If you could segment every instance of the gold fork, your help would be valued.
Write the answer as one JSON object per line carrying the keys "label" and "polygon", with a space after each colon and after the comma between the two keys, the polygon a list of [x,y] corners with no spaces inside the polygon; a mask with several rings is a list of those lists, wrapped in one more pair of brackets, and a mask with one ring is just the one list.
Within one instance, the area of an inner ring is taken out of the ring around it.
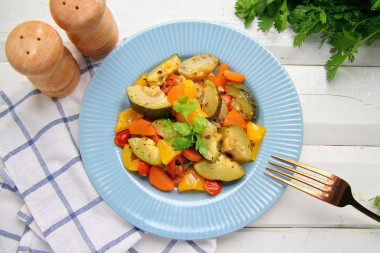
{"label": "gold fork", "polygon": [[271,156],[275,158],[308,170],[327,178],[326,180],[319,177],[279,164],[269,161],[270,164],[280,167],[321,183],[314,183],[299,177],[285,173],[285,172],[268,167],[265,167],[270,170],[296,180],[315,188],[322,192],[318,192],[292,182],[275,175],[265,172],[265,174],[291,186],[323,201],[339,207],[343,207],[347,205],[351,205],[361,212],[375,220],[380,222],[380,216],[365,208],[354,199],[352,194],[350,185],[344,180],[338,177],[333,174],[299,162],[273,155]]}

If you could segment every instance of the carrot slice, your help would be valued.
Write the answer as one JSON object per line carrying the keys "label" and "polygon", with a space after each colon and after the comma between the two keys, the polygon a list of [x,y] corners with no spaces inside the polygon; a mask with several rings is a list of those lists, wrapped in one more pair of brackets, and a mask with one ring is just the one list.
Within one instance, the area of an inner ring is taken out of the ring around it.
{"label": "carrot slice", "polygon": [[182,82],[177,85],[172,87],[171,88],[168,92],[168,100],[171,104],[173,107],[173,102],[177,100],[181,97],[184,96],[185,96],[185,84]]}
{"label": "carrot slice", "polygon": [[231,70],[225,70],[223,74],[224,76],[227,80],[240,83],[244,81],[245,75],[230,71]]}
{"label": "carrot slice", "polygon": [[186,158],[191,161],[198,162],[203,159],[202,158],[202,157],[199,152],[197,152],[194,148],[190,147],[191,148],[187,148],[183,150],[182,155]]}
{"label": "carrot slice", "polygon": [[222,124],[224,126],[234,125],[238,125],[242,127],[244,129],[246,129],[246,123],[243,117],[239,112],[235,111],[231,110],[233,111],[230,111],[225,119]]}
{"label": "carrot slice", "polygon": [[171,191],[175,186],[171,179],[170,178],[163,170],[163,169],[158,166],[152,166],[149,173],[149,177],[151,184],[161,190],[166,191]]}
{"label": "carrot slice", "polygon": [[224,63],[223,62],[220,66],[218,71],[214,80],[214,82],[218,87],[220,86],[224,89],[225,89],[225,85],[227,81],[223,74],[227,69],[228,71],[228,66]]}
{"label": "carrot slice", "polygon": [[129,130],[130,134],[136,135],[151,136],[156,135],[156,132],[154,127],[153,127],[151,122],[144,119],[138,119],[140,120],[135,121],[130,125]]}

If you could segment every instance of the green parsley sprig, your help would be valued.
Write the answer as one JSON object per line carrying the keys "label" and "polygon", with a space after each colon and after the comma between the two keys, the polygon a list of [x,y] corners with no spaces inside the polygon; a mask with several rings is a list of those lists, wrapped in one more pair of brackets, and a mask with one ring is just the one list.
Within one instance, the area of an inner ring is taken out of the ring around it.
{"label": "green parsley sprig", "polygon": [[196,116],[192,125],[188,120],[188,115],[196,109],[198,103],[196,99],[191,99],[189,100],[187,96],[183,96],[173,103],[173,109],[178,113],[182,113],[187,121],[186,123],[178,122],[173,122],[169,119],[165,120],[163,125],[165,130],[170,133],[174,133],[175,137],[168,138],[166,141],[173,142],[172,146],[174,150],[183,150],[188,147],[195,146],[195,149],[202,154],[207,154],[208,150],[207,145],[204,141],[199,135],[203,132],[206,127],[208,123],[207,119],[201,116]]}
{"label": "green parsley sprig", "polygon": [[339,68],[346,60],[351,63],[354,62],[358,48],[364,44],[371,45],[375,40],[380,39],[380,0],[320,0],[316,1],[306,0],[237,0],[235,7],[235,14],[240,18],[244,19],[246,27],[250,26],[256,17],[259,19],[258,25],[264,31],[268,31],[273,25],[279,33],[285,30],[288,22],[293,26],[293,30],[297,33],[293,42],[293,47],[300,47],[309,35],[314,33],[321,34],[321,38],[320,47],[326,42],[331,45],[330,51],[331,55],[330,59],[326,62],[325,67],[327,70],[327,78],[329,81],[334,78]]}
{"label": "green parsley sprig", "polygon": [[376,196],[376,197],[369,200],[369,201],[373,201],[376,206],[380,206],[380,195]]}

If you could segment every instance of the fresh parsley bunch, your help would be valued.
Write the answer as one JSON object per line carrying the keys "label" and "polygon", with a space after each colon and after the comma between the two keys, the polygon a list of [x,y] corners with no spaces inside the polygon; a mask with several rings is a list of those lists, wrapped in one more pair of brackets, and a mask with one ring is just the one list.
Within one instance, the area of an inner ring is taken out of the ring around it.
{"label": "fresh parsley bunch", "polygon": [[[195,146],[195,149],[199,151],[203,155],[207,154],[208,150],[207,144],[204,141],[199,135],[203,132],[206,127],[208,123],[208,120],[201,116],[196,116],[194,119],[193,124],[190,124],[190,122],[183,123],[179,122],[173,122],[169,119],[164,121],[164,127],[166,131],[170,133],[174,133],[174,137],[168,139],[169,142],[173,142],[172,146],[174,150],[183,150],[188,147]],[[197,99],[191,99],[189,100],[187,96],[183,96],[173,103],[173,108],[177,113],[181,113],[185,118],[187,120],[190,113],[197,109]]]}
{"label": "fresh parsley bunch", "polygon": [[235,7],[235,14],[239,17],[245,20],[245,26],[248,27],[254,20],[257,17],[259,21],[258,24],[263,31],[268,31],[273,25],[279,33],[285,30],[288,22],[293,26],[293,30],[297,33],[293,43],[294,47],[301,47],[307,36],[316,33],[321,34],[321,38],[320,47],[326,42],[331,45],[331,56],[325,65],[327,72],[327,78],[329,81],[334,78],[339,67],[347,60],[351,63],[355,60],[355,54],[360,46],[365,43],[369,45],[380,38],[380,0],[272,0],[237,0]]}

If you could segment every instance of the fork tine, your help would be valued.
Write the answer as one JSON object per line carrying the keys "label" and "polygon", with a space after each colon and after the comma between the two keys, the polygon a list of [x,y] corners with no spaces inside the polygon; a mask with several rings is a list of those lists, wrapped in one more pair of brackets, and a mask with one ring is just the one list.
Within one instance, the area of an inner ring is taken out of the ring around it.
{"label": "fork tine", "polygon": [[291,186],[308,194],[316,198],[321,199],[322,199],[322,195],[316,192],[304,187],[287,180],[286,180],[282,178],[266,172],[263,173],[273,178]]}
{"label": "fork tine", "polygon": [[286,162],[303,168],[316,173],[322,175],[326,177],[331,177],[333,174],[319,169],[302,163],[298,162],[285,158],[274,155],[271,156],[273,157]]}
{"label": "fork tine", "polygon": [[281,171],[268,167],[265,168],[272,171],[283,175],[298,181],[313,187],[323,192],[329,190],[329,188],[323,187],[319,185],[314,183],[301,178],[293,175],[288,174],[282,171]]}
{"label": "fork tine", "polygon": [[289,167],[279,164],[269,161],[267,162],[269,163],[276,166],[283,168],[298,174],[306,177],[319,182],[326,185],[330,185],[333,183],[330,181],[328,181],[312,175],[306,173],[298,170],[293,169]]}

